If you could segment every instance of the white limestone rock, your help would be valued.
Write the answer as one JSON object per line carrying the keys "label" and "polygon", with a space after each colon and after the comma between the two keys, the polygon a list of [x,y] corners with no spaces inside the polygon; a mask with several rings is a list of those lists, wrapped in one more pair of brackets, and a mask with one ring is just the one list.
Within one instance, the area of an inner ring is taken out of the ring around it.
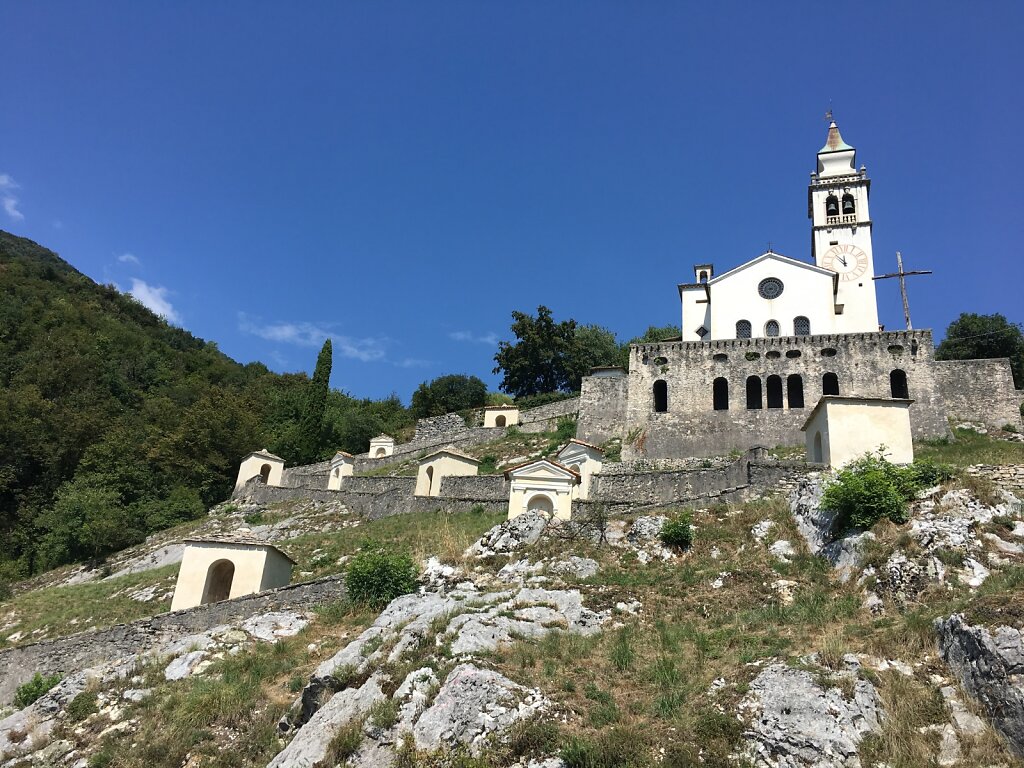
{"label": "white limestone rock", "polygon": [[756,541],[761,542],[766,538],[768,534],[776,525],[774,521],[767,519],[759,522],[751,528],[751,534]]}
{"label": "white limestone rock", "polygon": [[413,729],[413,735],[417,748],[432,751],[448,745],[465,744],[473,755],[477,756],[491,733],[505,730],[514,723],[544,709],[548,702],[538,692],[530,691],[496,672],[465,663],[461,664],[451,671],[434,701],[418,720]]}
{"label": "white limestone rock", "polygon": [[527,512],[504,522],[486,532],[481,538],[467,549],[465,555],[480,558],[501,554],[505,554],[536,543],[540,538],[549,523],[548,518],[543,515]]}
{"label": "white limestone rock", "polygon": [[775,542],[769,547],[769,552],[777,559],[782,562],[788,563],[797,555],[797,551],[790,541],[783,539]]}
{"label": "white limestone rock", "polygon": [[164,676],[166,680],[171,681],[183,679],[193,674],[198,666],[209,654],[203,650],[196,650],[180,656],[172,660],[164,670]]}
{"label": "white limestone rock", "polygon": [[248,618],[241,625],[242,629],[257,639],[267,642],[275,642],[282,638],[294,636],[309,624],[309,617],[293,611],[279,611],[262,614]]}
{"label": "white limestone rock", "polygon": [[573,576],[578,579],[585,579],[590,578],[597,574],[599,569],[598,563],[594,559],[572,556],[567,559],[562,561],[557,561],[549,566],[549,570],[557,574]]}
{"label": "white limestone rock", "polygon": [[768,768],[861,768],[857,747],[865,736],[879,729],[883,713],[880,700],[874,687],[865,680],[855,679],[853,699],[847,699],[839,688],[822,689],[812,673],[776,663],[763,670],[750,684],[750,691],[740,705],[747,724],[744,734],[748,757],[756,766]]}

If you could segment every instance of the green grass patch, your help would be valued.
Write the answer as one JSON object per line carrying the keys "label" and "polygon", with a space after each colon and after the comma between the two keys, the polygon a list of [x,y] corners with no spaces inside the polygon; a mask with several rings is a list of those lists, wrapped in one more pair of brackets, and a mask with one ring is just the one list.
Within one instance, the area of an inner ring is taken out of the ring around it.
{"label": "green grass patch", "polygon": [[990,435],[977,433],[972,430],[953,429],[954,439],[942,439],[925,441],[915,444],[915,458],[929,460],[961,467],[976,464],[1006,465],[1011,464],[1024,464],[1024,444],[997,439]]}

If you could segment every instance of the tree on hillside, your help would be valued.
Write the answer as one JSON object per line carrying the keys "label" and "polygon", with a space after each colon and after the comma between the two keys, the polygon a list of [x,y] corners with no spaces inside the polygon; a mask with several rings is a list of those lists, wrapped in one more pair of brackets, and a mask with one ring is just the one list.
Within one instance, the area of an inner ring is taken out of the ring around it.
{"label": "tree on hillside", "polygon": [[307,389],[303,411],[299,424],[296,462],[303,464],[315,462],[319,457],[323,434],[323,425],[329,389],[329,382],[332,366],[332,342],[328,337],[319,354],[313,376]]}
{"label": "tree on hillside", "polygon": [[582,377],[589,375],[591,368],[602,366],[623,365],[623,360],[628,354],[628,348],[624,349],[617,341],[614,333],[607,329],[597,325],[576,326],[571,350],[567,360],[567,390],[578,391],[581,387]]}
{"label": "tree on hillside", "polygon": [[516,397],[569,390],[568,363],[573,347],[576,322],[572,319],[557,323],[553,320],[550,309],[539,305],[536,316],[514,310],[511,330],[518,340],[515,344],[503,341],[499,342],[499,349],[494,358],[497,364],[492,372],[504,374],[499,388]]}
{"label": "tree on hillside", "polygon": [[681,337],[681,330],[678,326],[670,325],[665,327],[649,326],[646,332],[642,335],[631,339],[627,344],[635,344],[654,343],[670,339],[677,339]]}
{"label": "tree on hillside", "polygon": [[441,415],[462,410],[481,407],[486,404],[487,391],[485,383],[479,377],[457,374],[452,374],[439,377],[429,382],[423,382],[412,395],[411,406],[412,415],[419,418]]}
{"label": "tree on hillside", "polygon": [[971,313],[963,313],[947,327],[945,338],[936,349],[936,360],[983,359],[1009,357],[1016,388],[1024,388],[1024,336],[1018,324],[1010,323],[1002,314],[982,315]]}

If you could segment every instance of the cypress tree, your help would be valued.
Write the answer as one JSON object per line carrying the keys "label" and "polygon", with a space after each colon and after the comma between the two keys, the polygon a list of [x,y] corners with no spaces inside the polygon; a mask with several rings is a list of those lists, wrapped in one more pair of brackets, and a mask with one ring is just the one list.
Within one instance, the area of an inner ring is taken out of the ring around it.
{"label": "cypress tree", "polygon": [[306,400],[299,427],[299,462],[304,463],[311,463],[317,460],[321,444],[323,429],[323,421],[329,388],[329,382],[332,366],[332,342],[328,337],[319,354],[312,379],[307,390]]}

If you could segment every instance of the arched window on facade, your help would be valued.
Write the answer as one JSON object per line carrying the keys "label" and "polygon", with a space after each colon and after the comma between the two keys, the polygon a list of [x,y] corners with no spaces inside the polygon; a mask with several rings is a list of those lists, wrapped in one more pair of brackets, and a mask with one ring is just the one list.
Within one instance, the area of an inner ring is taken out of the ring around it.
{"label": "arched window on facade", "polygon": [[768,337],[776,337],[780,335],[780,326],[778,322],[774,320],[768,320],[765,325],[765,335]]}
{"label": "arched window on facade", "polygon": [[752,327],[750,322],[746,320],[741,320],[736,322],[736,337],[739,339],[747,339],[751,338]]}
{"label": "arched window on facade", "polygon": [[839,199],[834,195],[829,195],[826,199],[825,205],[826,209],[826,216],[830,217],[839,215]]}
{"label": "arched window on facade", "polygon": [[837,374],[830,372],[824,374],[822,378],[822,395],[839,395],[839,384]]}
{"label": "arched window on facade", "polygon": [[790,374],[787,378],[787,396],[788,408],[793,409],[804,408],[804,398],[802,377],[798,374]]}
{"label": "arched window on facade", "polygon": [[805,336],[810,335],[810,319],[804,316],[798,316],[794,318],[793,324],[794,330],[794,335],[799,336]]}
{"label": "arched window on facade", "polygon": [[767,397],[767,407],[770,409],[779,409],[783,408],[783,390],[781,377],[777,375],[769,375],[766,383]]}
{"label": "arched window on facade", "polygon": [[653,390],[654,412],[668,412],[668,392],[667,383],[663,380],[654,381]]}
{"label": "arched window on facade", "polygon": [[717,377],[713,383],[713,400],[714,410],[728,410],[729,406],[729,397],[728,382],[726,378],[722,377]]}
{"label": "arched window on facade", "polygon": [[849,193],[845,193],[842,198],[842,211],[844,215],[855,214],[855,203],[853,195]]}
{"label": "arched window on facade", "polygon": [[434,473],[434,469],[432,466],[426,468],[426,475],[428,483],[427,486],[427,495],[432,495],[433,487]]}
{"label": "arched window on facade", "polygon": [[760,409],[763,407],[762,398],[762,386],[761,379],[757,376],[749,376],[746,381],[746,403],[747,409]]}
{"label": "arched window on facade", "polygon": [[906,372],[900,369],[896,369],[890,372],[890,382],[891,396],[894,398],[900,398],[905,399],[909,398],[909,390]]}

